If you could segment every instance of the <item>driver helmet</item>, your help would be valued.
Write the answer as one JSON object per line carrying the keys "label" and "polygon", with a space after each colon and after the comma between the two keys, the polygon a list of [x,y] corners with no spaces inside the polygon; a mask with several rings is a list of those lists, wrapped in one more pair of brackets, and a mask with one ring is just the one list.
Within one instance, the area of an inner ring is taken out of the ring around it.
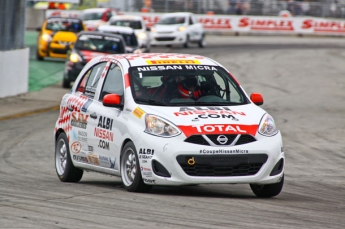
{"label": "driver helmet", "polygon": [[188,75],[190,76],[179,76],[177,80],[178,84],[178,91],[182,98],[188,98],[192,97],[197,98],[201,96],[201,92],[198,90],[197,89],[199,85],[200,87],[199,83],[198,76],[192,75]]}

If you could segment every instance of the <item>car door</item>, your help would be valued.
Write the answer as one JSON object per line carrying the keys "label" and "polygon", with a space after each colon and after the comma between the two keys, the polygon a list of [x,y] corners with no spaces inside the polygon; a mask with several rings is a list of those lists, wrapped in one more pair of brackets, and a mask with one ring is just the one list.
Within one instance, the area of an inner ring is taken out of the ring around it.
{"label": "car door", "polygon": [[103,97],[107,94],[113,94],[115,93],[119,95],[123,98],[124,90],[122,72],[119,66],[114,63],[109,63],[106,67],[107,71],[105,76],[98,90],[100,91],[93,103],[87,108],[90,115],[90,125],[88,125],[88,131],[92,138],[92,142],[93,152],[88,155],[93,164],[109,169],[119,170],[119,158],[121,147],[121,142],[118,140],[121,139],[121,109],[117,108],[104,106],[102,102]]}
{"label": "car door", "polygon": [[198,41],[200,40],[202,35],[202,31],[201,24],[197,22],[197,21],[194,15],[189,15],[188,17],[189,29],[190,33],[189,33],[191,41]]}

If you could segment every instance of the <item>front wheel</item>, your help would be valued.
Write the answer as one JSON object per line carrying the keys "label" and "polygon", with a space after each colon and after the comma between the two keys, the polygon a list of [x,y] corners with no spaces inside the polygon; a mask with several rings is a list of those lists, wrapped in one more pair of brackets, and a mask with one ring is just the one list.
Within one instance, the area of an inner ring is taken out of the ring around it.
{"label": "front wheel", "polygon": [[264,185],[250,184],[250,186],[253,192],[257,197],[264,198],[268,198],[276,196],[280,193],[283,187],[284,181],[284,174],[280,182],[277,183]]}
{"label": "front wheel", "polygon": [[71,82],[67,79],[69,78],[64,77],[62,83],[62,87],[65,88],[70,88],[70,86]]}
{"label": "front wheel", "polygon": [[183,48],[189,48],[190,46],[190,40],[189,35],[187,35],[186,40],[183,46],[185,47]]}
{"label": "front wheel", "polygon": [[56,141],[55,148],[55,166],[57,174],[59,178],[62,182],[79,182],[81,179],[83,175],[83,170],[76,168],[73,164],[70,153],[69,148],[68,140],[66,134],[64,133],[60,133]]}
{"label": "front wheel", "polygon": [[38,49],[36,51],[36,59],[40,61],[43,61],[44,59],[44,57],[40,56]]}
{"label": "front wheel", "polygon": [[133,143],[132,142],[128,142],[124,147],[121,154],[121,176],[122,182],[126,190],[132,192],[148,192],[153,187],[149,185],[147,185],[143,182],[139,166],[139,163],[137,154],[136,149]]}

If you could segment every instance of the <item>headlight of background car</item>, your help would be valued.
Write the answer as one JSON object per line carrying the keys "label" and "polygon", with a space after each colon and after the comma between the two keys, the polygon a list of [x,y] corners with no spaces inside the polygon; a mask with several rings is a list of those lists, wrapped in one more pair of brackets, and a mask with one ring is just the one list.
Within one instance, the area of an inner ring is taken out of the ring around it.
{"label": "headlight of background car", "polygon": [[73,52],[73,54],[72,52],[69,58],[70,61],[76,63],[77,62],[81,62],[82,61],[82,57],[76,53]]}
{"label": "headlight of background car", "polygon": [[178,28],[178,31],[182,32],[185,31],[186,28],[183,26],[182,26]]}
{"label": "headlight of background car", "polygon": [[138,34],[138,39],[146,39],[146,33],[142,32]]}
{"label": "headlight of background car", "polygon": [[156,136],[163,137],[173,137],[178,135],[182,132],[180,130],[171,123],[156,116],[147,114],[145,117],[145,119],[146,127],[145,132]]}
{"label": "headlight of background car", "polygon": [[43,34],[41,38],[43,39],[41,40],[47,41],[47,42],[51,40],[51,35],[47,34]]}
{"label": "headlight of background car", "polygon": [[259,133],[265,136],[273,136],[277,134],[278,132],[278,130],[276,126],[273,118],[269,114],[265,114],[263,117],[259,126]]}

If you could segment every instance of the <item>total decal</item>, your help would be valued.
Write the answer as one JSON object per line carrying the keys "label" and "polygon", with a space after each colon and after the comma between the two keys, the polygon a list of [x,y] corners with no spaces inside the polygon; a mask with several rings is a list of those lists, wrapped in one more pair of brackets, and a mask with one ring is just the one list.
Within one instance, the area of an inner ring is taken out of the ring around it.
{"label": "total decal", "polygon": [[186,136],[187,137],[194,135],[211,134],[249,134],[254,136],[256,134],[258,127],[258,125],[252,125],[222,124],[209,124],[205,125],[190,125],[186,126],[184,125],[180,125],[178,126],[181,130]]}
{"label": "total decal", "polygon": [[141,169],[141,173],[143,178],[148,177],[152,177],[152,172],[151,168],[149,168],[141,166],[140,169]]}

